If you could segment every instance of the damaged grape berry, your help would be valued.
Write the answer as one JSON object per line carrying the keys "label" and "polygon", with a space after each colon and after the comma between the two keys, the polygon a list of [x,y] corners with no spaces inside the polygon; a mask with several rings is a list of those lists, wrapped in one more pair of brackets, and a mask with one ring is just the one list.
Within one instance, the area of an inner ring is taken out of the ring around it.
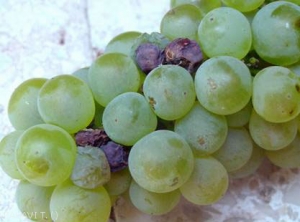
{"label": "damaged grape berry", "polygon": [[199,45],[196,41],[188,39],[189,38],[179,38],[174,40],[165,47],[163,59],[164,58],[163,64],[169,64],[178,65],[184,68],[192,74],[196,72],[196,71],[200,65],[203,59],[203,55]]}
{"label": "damaged grape berry", "polygon": [[136,62],[137,64],[144,73],[147,74],[152,70],[162,64],[163,58],[163,53],[157,45],[150,43],[144,43],[146,44],[142,44],[137,48],[136,53]]}
{"label": "damaged grape berry", "polygon": [[127,167],[128,166],[128,162],[129,148],[117,143],[116,143],[109,138],[106,133],[103,129],[86,129],[78,132],[75,136],[75,138],[77,146],[79,146],[86,147],[91,146],[100,148],[105,154],[109,164],[111,172],[114,172],[119,171]]}

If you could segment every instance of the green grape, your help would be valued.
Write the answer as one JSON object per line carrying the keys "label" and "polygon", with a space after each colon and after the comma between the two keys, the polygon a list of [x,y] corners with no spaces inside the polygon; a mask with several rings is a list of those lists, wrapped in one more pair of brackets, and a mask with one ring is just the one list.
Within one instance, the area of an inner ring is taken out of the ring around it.
{"label": "green grape", "polygon": [[186,183],[181,186],[180,189],[181,193],[188,201],[198,205],[208,205],[212,204],[216,202],[222,198],[226,192],[228,188],[229,181],[227,172],[223,165],[216,159],[210,156],[200,157],[195,158],[195,166],[192,174]]}
{"label": "green grape", "polygon": [[88,189],[93,189],[107,183],[110,179],[111,174],[110,170],[110,166],[107,159],[105,154],[100,148],[96,147],[87,146],[83,147],[77,146],[77,155],[75,164],[73,168],[72,173],[70,178],[74,184],[80,187]]}
{"label": "green grape", "polygon": [[29,219],[33,221],[46,222],[46,221],[50,222],[56,219],[57,216],[55,212],[52,213],[50,210],[50,199],[52,194],[55,187],[53,186],[49,187],[45,187],[34,185],[27,181],[20,181],[17,187],[15,197],[18,208],[22,213],[25,216]]}
{"label": "green grape", "polygon": [[282,122],[286,122],[294,118],[299,114],[300,110],[300,78],[293,73],[288,69],[284,67],[276,66],[272,66],[263,69],[257,73],[253,80],[253,93],[252,100],[253,106],[255,110],[261,117],[270,122],[278,123]]}
{"label": "green grape", "polygon": [[253,150],[250,158],[246,164],[237,170],[233,171],[230,172],[229,175],[231,178],[243,178],[251,175],[255,173],[261,165],[263,161],[265,158],[265,154],[264,149],[263,149],[254,143],[253,144]]}
{"label": "green grape", "polygon": [[194,86],[193,79],[189,72],[183,68],[179,66],[171,65],[163,65],[156,68],[149,73],[146,78],[144,82],[143,89],[144,94],[147,100],[152,107],[156,115],[162,119],[167,120],[174,120],[182,117],[193,107],[196,96]]}
{"label": "green grape", "polygon": [[208,155],[218,150],[225,141],[227,134],[227,126],[226,117],[212,113],[207,110],[197,101],[194,105],[192,109],[182,118],[175,121],[175,126],[174,131],[183,137],[188,143],[192,149],[195,155]]}
{"label": "green grape", "polygon": [[111,173],[111,178],[104,186],[105,190],[106,189],[110,196],[118,196],[126,192],[129,188],[132,178],[130,172],[128,168],[125,168],[125,169]]}
{"label": "green grape", "polygon": [[93,127],[96,128],[103,128],[102,118],[103,114],[105,108],[96,102],[95,103],[95,114],[93,123]]}
{"label": "green grape", "polygon": [[78,78],[74,76],[70,75],[59,75],[47,81],[40,90],[38,97],[38,109],[40,114],[45,122],[51,124],[59,126],[65,130],[70,133],[75,133],[89,125],[93,119],[95,114],[95,105],[92,93],[89,87],[85,82]]}
{"label": "green grape", "polygon": [[253,148],[253,142],[248,131],[243,127],[239,127],[241,128],[229,128],[226,140],[219,150],[218,150],[214,153],[213,154],[214,157],[222,163],[228,172],[231,172],[239,169],[246,164],[249,160],[251,156]]}
{"label": "green grape", "polygon": [[78,78],[80,79],[89,85],[88,77],[89,67],[86,67],[79,69],[72,73],[72,75],[73,75]]}
{"label": "green grape", "polygon": [[250,118],[249,125],[249,131],[252,138],[258,145],[264,149],[269,150],[277,150],[283,148],[289,144],[295,139],[298,129],[298,122],[296,118],[286,122],[280,123],[276,123],[270,122],[265,120],[260,116],[253,110]]}
{"label": "green grape", "polygon": [[19,170],[27,180],[34,184],[41,186],[52,186],[60,183],[67,179],[71,174],[75,161],[77,148],[74,139],[66,131],[59,127],[48,124],[40,124],[27,129],[18,140],[16,145],[15,158],[17,166]]}
{"label": "green grape", "polygon": [[144,96],[138,93],[132,92],[128,92],[117,96],[105,107],[103,114],[102,120],[104,129],[107,134],[109,138],[116,142],[127,146],[131,146],[144,136],[151,132],[155,131],[157,124],[157,118],[151,108]]}
{"label": "green grape", "polygon": [[254,10],[258,8],[263,4],[265,0],[242,0],[244,1],[238,0],[222,0],[222,4],[223,2],[226,6],[234,8],[242,12],[249,12]]}
{"label": "green grape", "polygon": [[38,111],[37,102],[37,98],[40,89],[48,79],[42,78],[33,78],[25,81],[18,86],[14,91],[11,96],[9,100],[8,109],[8,115],[10,122],[15,129],[20,130],[24,130],[34,125],[44,123],[44,122]]}
{"label": "green grape", "polygon": [[198,40],[203,51],[208,57],[211,57],[224,55],[231,56],[241,59],[246,56],[250,49],[252,44],[252,40],[251,27],[249,22],[247,18],[240,12],[232,8],[226,7],[221,7],[212,10],[204,16],[199,26],[198,31]]}
{"label": "green grape", "polygon": [[22,130],[18,130],[12,132],[8,134],[1,140],[0,145],[0,165],[3,171],[12,178],[15,179],[24,179],[23,175],[20,173],[17,167],[15,160],[15,152],[17,141],[20,137],[24,131]]}
{"label": "green grape", "polygon": [[138,69],[135,64],[133,60],[128,56],[124,54],[118,53],[108,53],[102,55],[94,61],[90,67],[88,77],[93,94],[95,99],[100,105],[105,107],[110,101],[118,95],[127,92],[137,92],[140,86],[140,75]]}
{"label": "green grape", "polygon": [[300,12],[300,7],[295,4],[288,2],[280,1],[276,1],[278,2],[273,2],[261,8],[256,14],[252,22],[253,44],[254,48],[260,57],[266,61],[275,65],[281,65],[283,66],[290,65],[299,61],[300,57],[300,30],[299,28],[300,20],[299,16]]}
{"label": "green grape", "polygon": [[200,9],[202,15],[206,14],[207,13],[213,9],[220,7],[222,6],[221,0],[171,0],[170,4],[171,8],[173,8],[183,4],[192,4],[196,6]]}
{"label": "green grape", "polygon": [[133,31],[127,31],[129,32],[124,32],[120,34],[119,34],[110,40],[108,44],[106,46],[104,53],[122,53],[128,55],[130,55],[131,51],[131,48],[136,39],[137,38],[142,34],[141,32]]}
{"label": "green grape", "polygon": [[189,4],[183,4],[169,10],[163,17],[160,24],[160,32],[167,37],[172,40],[179,38],[188,38],[193,40],[197,40],[197,32],[200,22],[204,15],[202,13],[199,8],[193,5]]}
{"label": "green grape", "polygon": [[152,192],[163,193],[175,190],[187,181],[192,172],[194,165],[193,153],[187,142],[178,134],[172,131],[164,130],[158,130],[147,135],[134,144],[130,151],[128,163],[130,172],[134,180],[142,187],[147,190]]}
{"label": "green grape", "polygon": [[157,193],[151,192],[141,187],[134,181],[132,181],[132,182],[129,189],[129,193],[130,199],[133,205],[142,212],[147,214],[154,215],[160,215],[165,214],[171,211],[179,202],[181,194],[180,193],[178,189],[175,190],[170,192],[164,193]]}
{"label": "green grape", "polygon": [[300,156],[300,145],[299,147],[300,141],[300,137],[298,133],[296,137],[293,141],[293,142],[288,145],[282,149],[273,151],[266,151],[266,155],[267,157],[273,164],[282,168],[299,168],[300,166],[300,160],[299,162]]}
{"label": "green grape", "polygon": [[252,103],[250,100],[247,105],[239,111],[230,115],[227,115],[226,117],[228,126],[231,127],[241,127],[246,125],[249,121],[253,107],[252,109]]}
{"label": "green grape", "polygon": [[248,67],[242,62],[234,57],[226,56],[220,56],[206,60],[198,69],[195,76],[195,84],[196,94],[199,101],[205,108],[214,113],[221,115],[229,115],[237,112],[246,106],[250,100],[252,93],[252,78]]}
{"label": "green grape", "polygon": [[286,67],[289,69],[298,76],[300,76],[300,59],[298,62],[293,64],[289,66]]}
{"label": "green grape", "polygon": [[283,0],[285,1],[293,3],[297,5],[300,5],[300,0]]}
{"label": "green grape", "polygon": [[54,189],[50,202],[50,211],[55,212],[58,216],[56,222],[107,222],[109,218],[111,207],[111,203],[110,198],[107,192],[103,186],[93,189],[84,189],[74,185],[68,179],[65,182],[59,185]]}

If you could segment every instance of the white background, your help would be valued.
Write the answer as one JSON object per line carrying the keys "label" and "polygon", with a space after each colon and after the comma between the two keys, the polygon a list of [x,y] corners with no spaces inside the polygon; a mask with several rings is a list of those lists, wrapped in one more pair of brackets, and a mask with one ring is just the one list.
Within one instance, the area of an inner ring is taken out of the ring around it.
{"label": "white background", "polygon": [[[90,65],[97,55],[103,51],[105,46],[111,38],[120,33],[133,30],[143,32],[159,31],[159,24],[162,17],[169,8],[169,0],[151,0],[147,1],[137,0],[0,0],[0,140],[5,135],[13,130],[8,120],[7,113],[7,106],[9,98],[14,89],[24,80],[34,77],[45,77],[49,78],[56,75],[70,73],[80,68]],[[259,173],[244,180],[231,181],[229,190],[225,197],[218,203],[208,207],[198,207],[184,204],[169,215],[172,219],[148,217],[140,215],[121,220],[131,222],[141,221],[185,221],[189,222],[206,221],[215,222],[219,221],[230,222],[254,222],[300,221],[300,177],[299,170],[281,170],[267,164],[260,169]],[[0,222],[20,222],[27,221],[23,215],[19,212],[14,201],[14,195],[17,181],[11,179],[0,170]]]}

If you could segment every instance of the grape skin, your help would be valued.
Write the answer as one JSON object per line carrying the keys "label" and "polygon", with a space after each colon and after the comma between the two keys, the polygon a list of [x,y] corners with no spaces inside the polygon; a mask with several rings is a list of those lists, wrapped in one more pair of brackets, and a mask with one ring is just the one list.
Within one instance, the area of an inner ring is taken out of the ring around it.
{"label": "grape skin", "polygon": [[145,97],[150,105],[151,105],[155,114],[162,119],[167,120],[173,120],[178,119],[184,116],[192,107],[194,103],[196,97],[193,80],[189,72],[183,68],[179,66],[169,65],[161,65],[150,72],[147,76],[144,82],[143,86],[143,90]]}
{"label": "grape skin", "polygon": [[152,132],[156,129],[157,123],[157,118],[153,112],[145,97],[138,93],[132,92],[128,92],[120,95],[116,97],[105,107],[102,118],[103,127],[109,137],[116,142],[127,146],[131,146],[144,136]]}
{"label": "grape skin", "polygon": [[95,114],[95,105],[93,96],[91,91],[89,87],[85,82],[78,78],[74,76],[70,75],[60,75],[48,80],[42,87],[39,92],[38,99],[38,109],[40,114],[45,122],[51,124],[59,126],[65,130],[70,133],[75,133],[84,128],[88,126],[92,121]]}
{"label": "grape skin", "polygon": [[110,214],[111,204],[110,198],[107,192],[103,186],[93,189],[84,189],[77,186],[73,185],[71,181],[67,180],[55,188],[51,197],[50,204],[50,211],[57,213],[57,218],[56,222],[64,222],[68,221],[77,222],[107,222]]}
{"label": "grape skin", "polygon": [[39,124],[27,129],[18,140],[15,153],[15,158],[18,169],[25,178],[32,183],[41,186],[51,186],[59,184],[68,178],[71,174],[75,162],[77,147],[74,140],[71,135],[61,128],[50,124]]}
{"label": "grape skin", "polygon": [[11,123],[15,129],[20,130],[24,130],[34,125],[44,123],[44,122],[38,110],[37,99],[39,91],[48,79],[42,78],[33,78],[25,81],[18,86],[14,91],[11,96],[9,100],[8,109],[8,116]]}
{"label": "grape skin", "polygon": [[158,130],[147,135],[134,144],[129,155],[129,170],[134,180],[142,187],[147,190],[152,192],[163,193],[175,190],[181,186],[188,179],[192,172],[194,164],[193,154],[191,149],[185,140],[175,132],[167,130]]}
{"label": "grape skin", "polygon": [[130,185],[129,192],[130,199],[134,206],[142,212],[153,215],[160,215],[165,214],[171,211],[178,203],[180,199],[181,195],[178,189],[170,192],[164,193],[157,193],[151,192],[141,187],[133,180]]}
{"label": "grape skin", "polygon": [[194,170],[187,182],[180,187],[180,190],[183,196],[189,201],[195,204],[200,205],[209,205],[214,203],[221,199],[226,192],[228,188],[229,181],[227,172],[223,165],[216,159],[210,156],[205,157],[199,157],[195,158],[195,165]]}

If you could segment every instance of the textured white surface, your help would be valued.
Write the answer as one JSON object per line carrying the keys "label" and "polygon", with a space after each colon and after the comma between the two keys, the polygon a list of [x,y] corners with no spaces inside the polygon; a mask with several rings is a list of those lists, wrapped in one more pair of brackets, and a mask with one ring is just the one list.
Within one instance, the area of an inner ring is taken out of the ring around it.
{"label": "textured white surface", "polygon": [[[0,135],[0,139],[12,129],[7,117],[7,105],[9,97],[15,87],[25,80],[34,77],[50,77],[60,74],[72,72],[79,68],[90,65],[98,53],[102,51],[110,39],[121,32],[134,30],[142,32],[159,31],[159,22],[163,15],[168,10],[169,0],[153,0],[149,1],[135,0],[24,0],[0,0]],[[118,214],[118,222],[145,222],[149,221],[172,222],[217,222],[221,221],[228,222],[287,222],[300,221],[300,201],[299,197],[300,185],[300,174],[298,169],[292,170],[283,170],[273,166],[266,162],[256,175],[241,180],[231,181],[228,193],[219,203],[205,207],[197,207],[184,201],[168,215],[159,217],[147,216],[139,213],[122,199],[118,200],[116,210]],[[0,221],[7,222],[19,222],[28,221],[18,210],[14,200],[15,189],[17,181],[11,179],[0,170]]]}

